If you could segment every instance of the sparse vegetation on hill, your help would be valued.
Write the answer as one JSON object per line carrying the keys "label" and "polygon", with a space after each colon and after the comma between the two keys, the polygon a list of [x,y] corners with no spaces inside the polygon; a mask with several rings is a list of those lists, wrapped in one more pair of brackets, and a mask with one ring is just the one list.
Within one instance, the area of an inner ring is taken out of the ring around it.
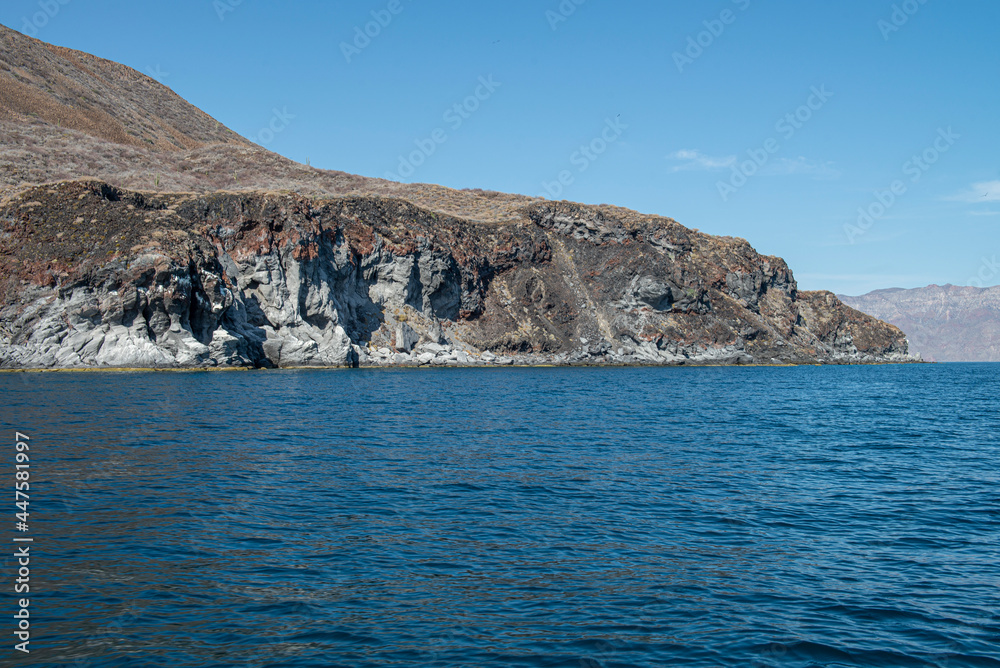
{"label": "sparse vegetation on hill", "polygon": [[448,363],[510,363],[631,363],[872,362],[907,359],[904,337],[898,329],[847,308],[830,293],[800,292],[784,260],[760,255],[743,239],[705,235],[669,219],[605,205],[589,206],[477,189],[457,190],[430,184],[403,184],[302,165],[250,143],[152,79],[116,63],[48,45],[0,27],[0,366],[161,366]]}

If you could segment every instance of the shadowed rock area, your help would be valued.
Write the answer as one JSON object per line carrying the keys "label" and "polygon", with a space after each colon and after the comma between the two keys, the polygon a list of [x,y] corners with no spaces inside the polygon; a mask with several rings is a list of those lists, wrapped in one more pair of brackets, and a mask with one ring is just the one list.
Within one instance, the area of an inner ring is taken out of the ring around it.
{"label": "shadowed rock area", "polygon": [[2,292],[0,363],[8,367],[426,364],[515,363],[713,363],[868,362],[906,359],[906,343],[900,330],[848,308],[828,292],[799,292],[788,268],[780,258],[760,256],[742,239],[714,237],[689,230],[669,219],[653,217],[623,221],[610,210],[566,203],[530,203],[515,224],[484,224],[438,214],[402,200],[374,196],[315,199],[284,193],[167,194],[124,191],[94,179],[35,186],[0,203]]}
{"label": "shadowed rock area", "polygon": [[458,191],[426,184],[407,185],[305,167],[252,145],[152,80],[121,65],[56,47],[1,29],[0,79],[0,366],[10,368],[539,364],[835,363],[909,361],[905,337],[897,328],[849,308],[828,292],[800,292],[783,259],[760,255],[743,239],[705,235],[668,219],[609,206],[587,206],[485,191]]}

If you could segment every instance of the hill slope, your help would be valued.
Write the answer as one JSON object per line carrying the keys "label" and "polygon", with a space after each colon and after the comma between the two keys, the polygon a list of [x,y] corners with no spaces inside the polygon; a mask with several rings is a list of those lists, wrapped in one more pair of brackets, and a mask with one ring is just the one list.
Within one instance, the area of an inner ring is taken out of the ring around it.
{"label": "hill slope", "polygon": [[900,330],[845,306],[830,292],[800,292],[783,259],[760,255],[743,239],[705,235],[667,219],[609,206],[587,206],[484,191],[458,191],[426,184],[406,185],[301,166],[239,138],[158,83],[121,65],[39,42],[5,29],[0,104],[0,366],[21,367],[539,363],[727,363],[907,361],[905,338]]}
{"label": "hill slope", "polygon": [[9,192],[18,186],[84,177],[98,178],[116,187],[174,192],[289,190],[313,196],[374,195],[402,197],[435,211],[485,221],[504,221],[516,216],[515,210],[533,198],[495,193],[482,197],[475,191],[457,191],[428,184],[404,184],[304,166],[251,143],[189,103],[162,84],[126,66],[82,52],[50,45],[0,25],[0,192]]}
{"label": "hill slope", "polygon": [[926,359],[939,362],[978,361],[1000,362],[1000,286],[987,288],[931,285],[923,288],[877,290],[861,296],[839,296],[841,300],[852,307],[896,325],[907,334],[911,350],[918,352]]}
{"label": "hill slope", "polygon": [[85,53],[47,44],[0,25],[0,112],[6,120],[21,121],[37,119],[67,130],[76,130],[105,141],[126,145],[172,151],[192,149],[210,144],[225,143],[246,146],[250,143],[151,78],[123,65]]}

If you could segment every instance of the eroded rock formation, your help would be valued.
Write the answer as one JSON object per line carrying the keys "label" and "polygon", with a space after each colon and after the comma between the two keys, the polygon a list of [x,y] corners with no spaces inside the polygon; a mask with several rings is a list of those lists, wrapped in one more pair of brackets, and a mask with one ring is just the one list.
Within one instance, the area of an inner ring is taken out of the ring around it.
{"label": "eroded rock formation", "polygon": [[798,291],[792,274],[782,259],[760,255],[743,239],[714,237],[690,230],[672,220],[613,208],[532,200],[509,223],[479,222],[433,212],[401,199],[372,196],[309,198],[289,193],[143,193],[119,189],[94,179],[27,187],[0,203],[0,367],[74,367],[325,366],[383,364],[905,362],[906,341],[899,329],[846,307],[830,293]]}

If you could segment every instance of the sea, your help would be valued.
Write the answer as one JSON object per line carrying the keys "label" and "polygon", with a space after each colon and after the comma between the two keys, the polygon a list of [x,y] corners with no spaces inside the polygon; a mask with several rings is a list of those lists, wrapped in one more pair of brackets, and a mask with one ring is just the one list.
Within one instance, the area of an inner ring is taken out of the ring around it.
{"label": "sea", "polygon": [[[922,364],[878,366],[273,370],[230,372],[65,372],[0,374],[0,399],[7,525],[1,579],[6,595],[0,626],[0,666],[40,666],[579,667],[1000,667],[1000,364]],[[18,471],[30,488],[17,497]]]}

